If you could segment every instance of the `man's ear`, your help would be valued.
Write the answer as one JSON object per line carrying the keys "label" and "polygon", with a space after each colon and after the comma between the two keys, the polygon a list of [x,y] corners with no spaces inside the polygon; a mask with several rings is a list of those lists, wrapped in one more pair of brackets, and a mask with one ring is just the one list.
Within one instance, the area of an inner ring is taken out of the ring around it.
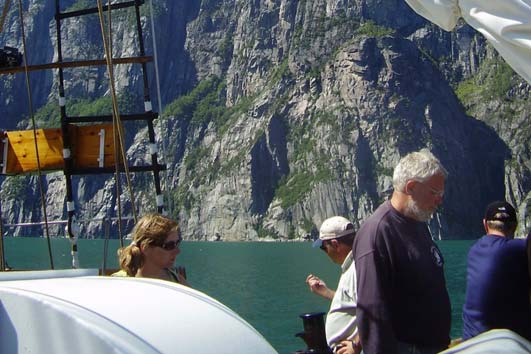
{"label": "man's ear", "polygon": [[414,186],[416,185],[417,181],[413,180],[408,180],[405,185],[404,189],[404,193],[408,195],[411,195],[413,192]]}
{"label": "man's ear", "polygon": [[487,220],[485,219],[483,219],[483,224],[485,232],[488,234],[488,227]]}

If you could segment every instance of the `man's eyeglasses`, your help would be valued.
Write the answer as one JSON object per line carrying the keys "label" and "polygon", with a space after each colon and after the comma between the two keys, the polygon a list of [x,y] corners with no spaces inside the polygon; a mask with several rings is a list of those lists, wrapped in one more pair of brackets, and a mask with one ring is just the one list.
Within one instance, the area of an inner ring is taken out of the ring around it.
{"label": "man's eyeglasses", "polygon": [[178,247],[182,240],[182,239],[180,236],[177,240],[169,241],[166,242],[158,246],[165,250],[169,251],[173,250]]}
{"label": "man's eyeglasses", "polygon": [[433,196],[442,197],[444,196],[445,191],[443,190],[438,190],[431,187],[425,183],[420,181],[417,181],[421,184],[428,188]]}

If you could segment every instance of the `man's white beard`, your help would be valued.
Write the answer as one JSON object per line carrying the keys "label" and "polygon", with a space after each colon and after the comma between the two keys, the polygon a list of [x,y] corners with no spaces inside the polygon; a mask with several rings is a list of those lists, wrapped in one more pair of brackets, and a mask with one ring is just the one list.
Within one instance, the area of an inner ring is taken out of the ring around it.
{"label": "man's white beard", "polygon": [[406,206],[406,215],[407,215],[413,218],[418,221],[425,222],[431,219],[433,215],[433,212],[428,210],[423,210],[418,206],[417,202],[412,199],[408,199]]}

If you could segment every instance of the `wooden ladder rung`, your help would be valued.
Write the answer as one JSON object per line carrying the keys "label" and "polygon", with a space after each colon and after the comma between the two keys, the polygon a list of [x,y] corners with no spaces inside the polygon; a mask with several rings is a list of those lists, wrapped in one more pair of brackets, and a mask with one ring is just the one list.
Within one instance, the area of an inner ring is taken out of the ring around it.
{"label": "wooden ladder rung", "polygon": [[[68,116],[66,119],[67,122],[72,123],[85,123],[108,122],[113,122],[113,115],[100,115],[98,116]],[[145,113],[133,114],[120,114],[120,121],[152,121],[158,117],[158,114],[154,112],[143,112]]]}
{"label": "wooden ladder rung", "polygon": [[[59,18],[62,19],[81,16],[83,15],[94,14],[99,12],[98,7],[90,8],[62,13],[58,14]],[[131,0],[133,1],[128,1],[120,3],[111,4],[111,10],[126,8],[135,6],[137,2],[139,6],[144,4],[144,0]],[[108,10],[108,5],[106,4],[102,6],[104,12]]]}
{"label": "wooden ladder rung", "polygon": [[[125,169],[123,165],[118,165],[118,166],[98,168],[73,168],[71,172],[72,175],[81,175],[104,174],[110,174],[114,173],[117,168],[121,172],[125,172]],[[133,166],[129,165],[128,168],[129,171],[134,173],[139,172],[151,172],[156,170],[159,171],[163,171],[167,169],[166,164],[159,164],[155,165],[151,165]]]}
{"label": "wooden ladder rung", "polygon": [[[77,67],[98,66],[102,66],[107,64],[105,59],[97,59],[95,60],[84,60],[68,61],[48,63],[46,64],[30,65],[27,67],[29,71],[34,71],[51,69],[60,68],[73,68]],[[112,60],[113,64],[121,64],[144,63],[150,62],[154,59],[152,56],[141,56],[137,57],[133,57],[115,58]],[[22,72],[26,71],[24,65],[19,67],[3,68],[0,69],[0,75],[5,74],[13,74]]]}

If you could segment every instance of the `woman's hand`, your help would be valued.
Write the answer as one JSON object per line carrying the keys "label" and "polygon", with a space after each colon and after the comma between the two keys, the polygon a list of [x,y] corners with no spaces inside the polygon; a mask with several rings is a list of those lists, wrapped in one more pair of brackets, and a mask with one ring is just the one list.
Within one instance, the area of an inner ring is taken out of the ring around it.
{"label": "woman's hand", "polygon": [[177,277],[178,281],[181,285],[190,286],[188,282],[187,283],[186,268],[182,266],[180,266],[176,268]]}

